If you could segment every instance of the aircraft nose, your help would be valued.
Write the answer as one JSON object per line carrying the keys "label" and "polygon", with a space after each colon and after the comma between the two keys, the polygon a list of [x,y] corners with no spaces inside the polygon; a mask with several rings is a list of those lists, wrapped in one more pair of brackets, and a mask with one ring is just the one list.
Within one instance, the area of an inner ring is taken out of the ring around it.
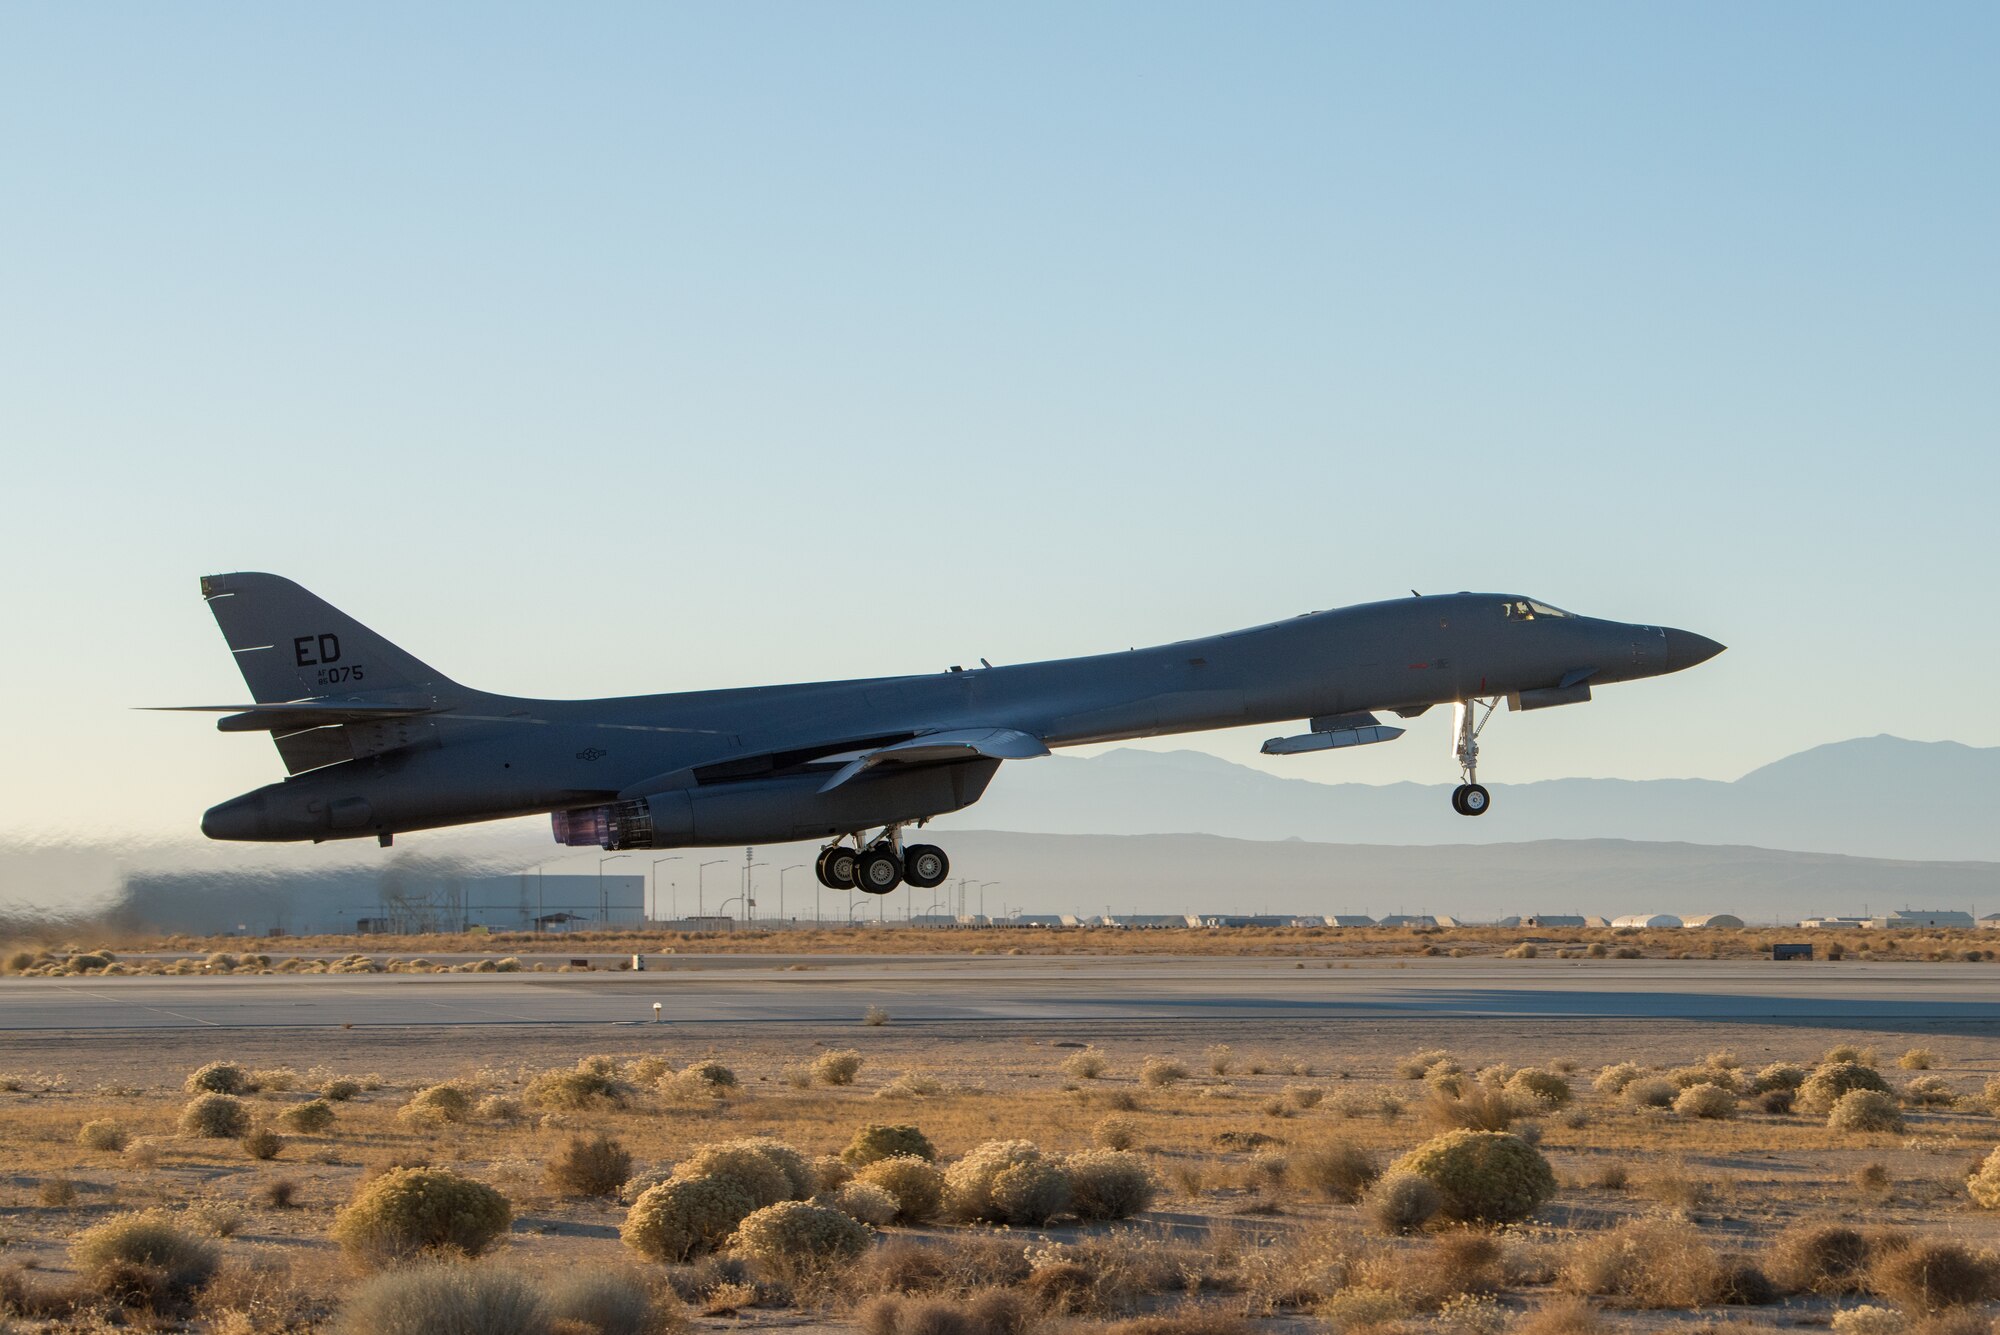
{"label": "aircraft nose", "polygon": [[1665,628],[1664,671],[1675,672],[1703,663],[1724,651],[1726,646],[1700,634],[1672,628]]}

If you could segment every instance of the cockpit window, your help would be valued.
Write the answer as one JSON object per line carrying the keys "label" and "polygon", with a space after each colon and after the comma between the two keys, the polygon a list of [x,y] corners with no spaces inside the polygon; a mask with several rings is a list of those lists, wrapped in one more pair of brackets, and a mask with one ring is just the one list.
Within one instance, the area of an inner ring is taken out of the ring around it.
{"label": "cockpit window", "polygon": [[1537,618],[1569,618],[1572,614],[1534,600],[1518,599],[1504,602],[1503,608],[1506,619],[1520,621],[1531,621]]}

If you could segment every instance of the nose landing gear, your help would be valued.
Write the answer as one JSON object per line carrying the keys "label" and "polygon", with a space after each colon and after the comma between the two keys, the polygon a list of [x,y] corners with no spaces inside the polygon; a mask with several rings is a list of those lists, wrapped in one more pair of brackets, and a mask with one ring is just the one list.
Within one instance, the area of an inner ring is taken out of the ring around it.
{"label": "nose landing gear", "polygon": [[[1477,782],[1478,737],[1500,701],[1497,697],[1487,700],[1476,699],[1454,703],[1455,732],[1455,757],[1461,770],[1464,781],[1452,791],[1451,802],[1454,810],[1461,815],[1476,816],[1484,814],[1489,808],[1491,799],[1489,791]],[[1483,705],[1483,712],[1476,712]]]}

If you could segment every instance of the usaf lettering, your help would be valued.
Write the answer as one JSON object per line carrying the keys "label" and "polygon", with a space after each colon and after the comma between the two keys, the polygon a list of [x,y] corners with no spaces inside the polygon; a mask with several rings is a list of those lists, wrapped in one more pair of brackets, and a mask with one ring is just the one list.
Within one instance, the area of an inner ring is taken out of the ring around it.
{"label": "usaf lettering", "polygon": [[[302,636],[294,638],[295,659],[298,666],[310,666],[318,664],[330,664],[338,661],[340,654],[339,640],[332,634],[320,634],[316,636]],[[317,657],[313,656],[316,649]]]}

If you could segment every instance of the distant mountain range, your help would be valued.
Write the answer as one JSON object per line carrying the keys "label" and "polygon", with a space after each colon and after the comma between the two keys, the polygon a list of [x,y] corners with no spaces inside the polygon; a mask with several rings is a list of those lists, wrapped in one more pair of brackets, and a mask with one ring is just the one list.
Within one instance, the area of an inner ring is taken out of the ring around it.
{"label": "distant mountain range", "polygon": [[1478,819],[1459,818],[1448,809],[1449,785],[1326,783],[1276,776],[1200,752],[1118,750],[1087,759],[1060,755],[1004,768],[978,806],[938,824],[982,829],[1081,834],[1206,833],[1240,839],[1410,845],[1517,842],[1559,839],[1612,839],[1731,845],[1911,860],[2000,860],[2000,823],[1992,809],[2000,794],[2000,749],[1878,736],[1824,745],[1777,761],[1734,781],[1571,779],[1515,784],[1493,779],[1493,809]]}
{"label": "distant mountain range", "polygon": [[[987,891],[986,910],[998,914],[1002,902],[1036,911],[1113,912],[1446,913],[1487,920],[1515,914],[1733,913],[1753,922],[1904,907],[2000,910],[2000,862],[1907,862],[1749,848],[1599,839],[1478,845],[1399,846],[1239,840],[1206,835],[1059,835],[964,831],[949,837],[950,854],[968,876],[1000,882]],[[788,913],[812,903],[795,882]]]}

